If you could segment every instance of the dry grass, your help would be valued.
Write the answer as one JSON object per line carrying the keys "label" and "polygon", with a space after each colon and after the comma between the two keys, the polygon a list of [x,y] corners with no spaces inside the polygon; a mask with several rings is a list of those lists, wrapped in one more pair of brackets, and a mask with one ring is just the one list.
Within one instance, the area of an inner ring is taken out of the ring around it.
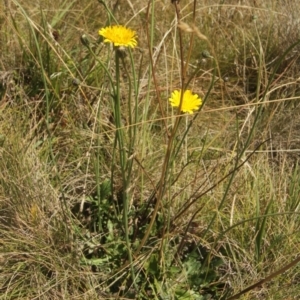
{"label": "dry grass", "polygon": [[[209,41],[195,37],[189,66],[188,77],[199,67],[200,71],[190,82],[190,88],[204,99],[214,77],[215,81],[203,109],[195,120],[176,159],[171,166],[169,181],[152,234],[143,251],[135,255],[134,264],[138,279],[134,288],[129,277],[122,223],[119,214],[122,185],[118,160],[114,161],[116,172],[111,195],[104,190],[111,177],[115,132],[108,79],[104,71],[80,40],[86,34],[93,50],[100,59],[108,61],[111,53],[101,42],[96,32],[108,22],[108,15],[100,1],[49,2],[41,0],[39,6],[27,1],[4,1],[0,3],[0,119],[0,299],[203,299],[229,297],[274,272],[297,257],[299,250],[299,125],[299,44],[287,51],[292,44],[299,40],[299,4],[295,1],[225,1],[204,0],[197,4],[196,27]],[[137,31],[139,47],[132,53],[139,76],[138,119],[133,169],[130,180],[130,224],[133,249],[137,249],[154,205],[151,196],[159,179],[167,143],[166,126],[169,130],[174,123],[174,115],[167,103],[170,93],[180,86],[180,55],[174,9],[168,1],[157,1],[154,11],[153,53],[155,60],[155,74],[158,84],[157,91],[149,73],[148,25],[146,1],[116,1],[107,5],[120,23],[126,23]],[[244,295],[241,299],[295,299],[299,294],[299,266],[295,267]],[[124,75],[121,82],[123,122],[128,131],[129,118],[127,103],[128,78]],[[192,25],[193,2],[180,0],[181,16],[186,24]],[[180,142],[191,118],[182,121],[177,132],[176,143]],[[184,51],[187,52],[190,33],[184,32]],[[101,184],[102,202],[97,198],[97,180]],[[114,76],[114,65],[111,61],[108,68]],[[158,104],[159,97],[162,101],[163,116]],[[191,268],[203,268],[201,275]],[[102,219],[102,231],[98,227],[100,215]],[[79,207],[84,201],[84,210],[80,214]],[[201,287],[195,292],[191,283]],[[181,257],[175,260],[177,249]],[[207,50],[214,58],[206,57]],[[130,68],[130,61],[127,56],[126,63]],[[180,294],[184,288],[189,294]]]}

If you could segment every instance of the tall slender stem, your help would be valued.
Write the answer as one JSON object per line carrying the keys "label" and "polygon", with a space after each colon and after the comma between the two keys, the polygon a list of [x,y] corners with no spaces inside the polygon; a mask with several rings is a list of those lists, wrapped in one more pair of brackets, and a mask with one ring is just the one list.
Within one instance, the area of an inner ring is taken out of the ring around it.
{"label": "tall slender stem", "polygon": [[127,155],[126,150],[124,144],[124,130],[122,126],[121,116],[120,93],[120,56],[121,54],[119,49],[115,49],[116,74],[116,92],[114,96],[114,101],[115,101],[114,105],[115,115],[116,132],[117,142],[119,147],[118,151],[119,151],[120,164],[121,168],[123,189],[122,193],[123,207],[123,223],[124,227],[126,244],[127,248],[128,256],[130,262],[131,272],[133,283],[135,283],[135,275],[133,266],[133,262],[130,243],[129,239],[128,218],[128,191],[129,179],[126,175],[127,169]]}

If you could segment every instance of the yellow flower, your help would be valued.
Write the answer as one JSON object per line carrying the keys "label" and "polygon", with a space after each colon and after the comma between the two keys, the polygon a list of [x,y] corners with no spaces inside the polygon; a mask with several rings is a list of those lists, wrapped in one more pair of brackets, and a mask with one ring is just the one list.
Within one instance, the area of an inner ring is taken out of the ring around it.
{"label": "yellow flower", "polygon": [[[198,110],[202,104],[202,99],[198,97],[197,93],[193,95],[191,90],[186,90],[183,95],[181,110],[183,112],[188,112],[186,113],[192,114],[194,110]],[[181,91],[175,90],[172,94],[171,98],[169,98],[170,104],[174,107],[179,107],[180,103],[181,95]]]}
{"label": "yellow flower", "polygon": [[123,26],[119,25],[113,25],[115,26],[110,26],[103,28],[99,30],[99,35],[103,36],[104,38],[104,42],[107,42],[112,43],[117,47],[121,46],[134,48],[137,44],[136,37],[136,32]]}

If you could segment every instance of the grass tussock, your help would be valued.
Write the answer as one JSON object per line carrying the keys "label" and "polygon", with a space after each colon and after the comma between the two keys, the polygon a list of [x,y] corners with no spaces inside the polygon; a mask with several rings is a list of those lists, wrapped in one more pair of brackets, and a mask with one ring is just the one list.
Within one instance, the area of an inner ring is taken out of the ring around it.
{"label": "grass tussock", "polygon": [[[40,1],[38,5],[25,1],[9,0],[0,3],[0,277],[0,299],[295,299],[299,294],[299,192],[300,188],[299,153],[300,146],[299,127],[299,19],[296,13],[300,8],[297,1],[244,1],[238,4],[234,1],[161,1],[65,1],[54,2]],[[136,32],[137,46],[133,43],[123,49],[114,46],[98,33],[100,29],[117,23]],[[188,102],[189,113],[181,114],[182,108],[172,107],[169,100],[175,90],[189,90],[203,102],[199,111]]]}

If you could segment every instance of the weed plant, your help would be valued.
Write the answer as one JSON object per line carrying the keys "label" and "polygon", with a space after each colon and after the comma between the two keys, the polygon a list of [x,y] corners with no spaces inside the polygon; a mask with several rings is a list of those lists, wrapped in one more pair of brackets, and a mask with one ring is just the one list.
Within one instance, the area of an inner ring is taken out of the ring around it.
{"label": "weed plant", "polygon": [[0,223],[0,299],[241,299],[296,299],[300,295],[299,280],[299,210],[300,204],[299,137],[299,19],[297,13],[300,7],[297,1],[256,0],[234,1],[191,0],[171,1],[42,1],[37,2],[8,0],[0,4]]}

